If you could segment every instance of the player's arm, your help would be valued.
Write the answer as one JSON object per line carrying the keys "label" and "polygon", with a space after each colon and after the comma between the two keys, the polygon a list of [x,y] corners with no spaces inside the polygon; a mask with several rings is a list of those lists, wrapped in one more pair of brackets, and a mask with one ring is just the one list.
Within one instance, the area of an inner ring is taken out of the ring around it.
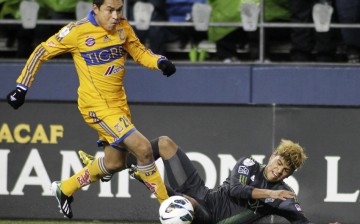
{"label": "player's arm", "polygon": [[249,185],[251,181],[251,177],[255,171],[259,168],[259,164],[255,163],[252,159],[248,158],[242,158],[238,160],[236,164],[232,170],[229,178],[230,188],[230,195],[235,198],[242,199],[251,199],[252,197],[252,193],[254,189],[254,187]]}
{"label": "player's arm", "polygon": [[74,49],[74,43],[76,39],[74,33],[70,35],[70,23],[69,25],[60,30],[60,32],[50,37],[47,41],[42,43],[38,45],[30,56],[25,65],[20,75],[16,81],[17,83],[16,89],[10,92],[7,96],[7,100],[10,105],[15,109],[17,109],[24,103],[26,94],[28,89],[32,84],[38,71],[42,64],[44,62],[52,58],[57,55],[64,54],[62,53],[68,52]]}
{"label": "player's arm", "polygon": [[313,222],[311,222],[306,218],[304,213],[301,208],[299,203],[298,202],[296,195],[293,196],[295,197],[281,201],[277,203],[276,202],[272,205],[275,207],[274,213],[283,217],[290,221],[292,223],[310,224]]}
{"label": "player's arm", "polygon": [[295,193],[290,191],[284,190],[274,190],[266,189],[254,188],[252,192],[252,198],[255,199],[262,199],[269,198],[276,199],[285,200],[289,198],[294,198],[295,194]]}
{"label": "player's arm", "polygon": [[124,46],[126,50],[136,62],[148,68],[161,70],[165,76],[169,77],[176,72],[176,68],[174,64],[169,60],[165,57],[160,55],[154,54],[151,50],[146,48],[140,41],[137,37],[133,29],[126,20],[121,21],[125,24],[125,30],[127,38]]}

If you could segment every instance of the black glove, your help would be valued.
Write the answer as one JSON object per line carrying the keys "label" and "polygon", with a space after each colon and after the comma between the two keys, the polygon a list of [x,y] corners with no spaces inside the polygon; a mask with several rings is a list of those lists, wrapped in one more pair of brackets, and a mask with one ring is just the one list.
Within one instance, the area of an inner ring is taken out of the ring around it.
{"label": "black glove", "polygon": [[166,59],[160,59],[158,63],[158,68],[162,71],[165,76],[169,77],[176,72],[176,68],[175,66],[170,60]]}
{"label": "black glove", "polygon": [[16,88],[16,89],[10,92],[7,96],[7,100],[10,105],[15,109],[17,109],[24,103],[26,94],[27,91],[19,87]]}

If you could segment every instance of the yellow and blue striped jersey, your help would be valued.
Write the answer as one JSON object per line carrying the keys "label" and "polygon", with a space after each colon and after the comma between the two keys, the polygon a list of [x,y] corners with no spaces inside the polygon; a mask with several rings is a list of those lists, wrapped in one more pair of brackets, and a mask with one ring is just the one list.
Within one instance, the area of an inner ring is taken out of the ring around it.
{"label": "yellow and blue striped jersey", "polygon": [[162,56],[154,54],[142,44],[136,36],[132,28],[126,19],[121,20],[114,31],[107,31],[98,25],[91,10],[86,18],[76,22],[72,22],[65,26],[57,33],[41,44],[36,48],[28,60],[17,81],[20,86],[30,87],[39,68],[43,62],[63,53],[71,53],[73,58],[79,79],[78,98],[78,103],[79,109],[103,109],[117,107],[121,107],[127,104],[126,95],[123,84],[123,79],[126,71],[124,66],[128,52],[136,62],[148,68],[154,69],[158,69],[157,62]]}

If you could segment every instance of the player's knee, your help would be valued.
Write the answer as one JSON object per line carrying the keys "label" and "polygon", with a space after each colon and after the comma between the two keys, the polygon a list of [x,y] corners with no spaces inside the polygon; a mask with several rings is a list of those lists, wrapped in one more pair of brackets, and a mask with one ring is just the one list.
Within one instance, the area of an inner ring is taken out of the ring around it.
{"label": "player's knee", "polygon": [[170,157],[174,154],[176,153],[178,147],[177,145],[170,137],[166,136],[163,136],[159,137],[158,145],[159,147],[159,152],[162,158],[166,159]]}
{"label": "player's knee", "polygon": [[140,144],[139,144],[136,150],[135,154],[138,161],[138,162],[143,163],[147,163],[151,162],[153,157],[152,152],[151,146],[150,142],[146,141],[148,142],[144,142]]}
{"label": "player's knee", "polygon": [[119,172],[125,169],[126,168],[125,165],[124,161],[118,160],[114,161],[116,160],[105,160],[105,166],[108,172],[112,173]]}

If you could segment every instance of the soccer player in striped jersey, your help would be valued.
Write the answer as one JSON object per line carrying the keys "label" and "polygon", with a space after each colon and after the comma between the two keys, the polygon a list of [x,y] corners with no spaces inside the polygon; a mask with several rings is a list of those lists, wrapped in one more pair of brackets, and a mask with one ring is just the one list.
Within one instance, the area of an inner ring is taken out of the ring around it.
{"label": "soccer player in striped jersey", "polygon": [[126,168],[125,162],[129,152],[136,156],[138,171],[142,179],[157,197],[159,203],[168,198],[167,191],[155,164],[149,140],[138,131],[132,122],[123,82],[125,71],[125,61],[129,54],[136,62],[148,68],[162,71],[163,75],[168,77],[175,73],[176,69],[174,64],[163,56],[154,54],[139,41],[129,23],[122,15],[124,5],[123,0],[93,0],[93,9],[86,18],[70,23],[63,27],[60,31],[38,46],[29,58],[17,81],[17,87],[7,95],[7,101],[14,109],[18,109],[24,102],[27,91],[32,84],[36,74],[42,63],[60,54],[71,53],[79,79],[78,98],[78,108],[86,123],[97,131],[99,136],[98,144],[104,147],[105,156],[96,159],[70,178],[62,181],[53,182],[52,188],[64,215],[69,218],[73,216],[71,205],[74,193],[80,188]]}

